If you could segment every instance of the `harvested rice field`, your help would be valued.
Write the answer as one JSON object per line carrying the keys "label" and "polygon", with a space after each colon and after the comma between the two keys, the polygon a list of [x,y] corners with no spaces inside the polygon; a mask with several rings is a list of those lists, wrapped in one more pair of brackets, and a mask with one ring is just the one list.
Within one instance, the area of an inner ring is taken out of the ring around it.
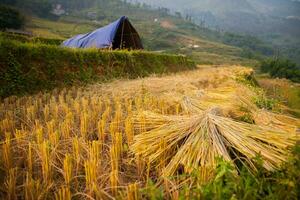
{"label": "harvested rice field", "polygon": [[223,66],[221,67],[202,67],[197,70],[159,77],[152,77],[134,80],[118,80],[110,83],[60,89],[31,96],[11,97],[2,100],[0,106],[0,183],[1,187],[0,198],[5,199],[54,199],[59,200],[82,199],[232,199],[280,198],[297,199],[298,169],[290,166],[300,164],[290,162],[291,158],[296,162],[293,156],[293,149],[299,138],[296,132],[300,126],[300,120],[284,113],[284,106],[267,98],[252,76],[252,69],[239,66]]}

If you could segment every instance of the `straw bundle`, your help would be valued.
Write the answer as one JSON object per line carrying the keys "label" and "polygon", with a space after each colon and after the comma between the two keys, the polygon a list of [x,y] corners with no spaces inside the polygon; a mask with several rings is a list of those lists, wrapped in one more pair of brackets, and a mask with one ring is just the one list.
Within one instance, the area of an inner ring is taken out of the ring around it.
{"label": "straw bundle", "polygon": [[[259,109],[252,99],[259,98],[256,96],[260,95],[246,87],[237,86],[236,84],[231,87],[224,87],[218,88],[212,91],[208,91],[196,90],[190,92],[191,96],[186,96],[178,94],[173,94],[179,103],[181,98],[181,104],[182,110],[184,110],[186,114],[195,114],[206,110],[217,105],[221,108],[224,116],[236,119],[238,119],[245,115],[249,115],[253,120],[254,123],[258,125],[267,126],[273,127],[289,133],[294,134],[300,125],[300,120],[296,118],[282,114],[278,113],[274,113],[264,109]],[[173,100],[170,95],[168,100]]]}
{"label": "straw bundle", "polygon": [[[213,169],[217,164],[216,158],[221,157],[234,165],[237,160],[250,169],[255,170],[255,156],[260,155],[263,161],[264,168],[268,170],[273,170],[279,167],[287,158],[289,147],[294,145],[296,140],[296,135],[287,134],[286,129],[276,129],[265,126],[236,121],[224,115],[224,111],[219,108],[209,108],[204,111],[202,102],[187,97],[183,99],[182,108],[190,115],[174,116],[166,116],[148,112],[142,113],[143,117],[143,122],[148,131],[135,136],[134,143],[131,148],[134,154],[147,158],[154,164],[166,163],[161,175],[167,177],[175,175],[178,169],[183,166],[185,172],[189,173],[195,170],[202,170],[203,179],[207,179],[212,176]],[[137,115],[135,124],[138,128],[141,122]]]}

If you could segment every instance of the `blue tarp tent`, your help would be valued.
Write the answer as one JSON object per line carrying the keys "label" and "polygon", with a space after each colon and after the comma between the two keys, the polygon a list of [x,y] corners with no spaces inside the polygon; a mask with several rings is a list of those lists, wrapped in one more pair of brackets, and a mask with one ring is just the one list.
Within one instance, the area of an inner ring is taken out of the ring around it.
{"label": "blue tarp tent", "polygon": [[100,48],[123,49],[143,49],[142,43],[140,38],[137,32],[134,28],[129,21],[127,17],[124,16],[116,21],[108,25],[98,29],[90,33],[77,35],[63,42],[62,46],[68,47],[79,48]]}

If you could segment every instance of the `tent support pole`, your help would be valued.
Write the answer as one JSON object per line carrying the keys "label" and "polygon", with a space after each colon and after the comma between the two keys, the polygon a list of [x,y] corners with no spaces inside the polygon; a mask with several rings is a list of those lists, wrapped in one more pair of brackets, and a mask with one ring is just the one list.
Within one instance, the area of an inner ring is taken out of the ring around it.
{"label": "tent support pole", "polygon": [[131,26],[130,29],[130,35],[132,40],[134,44],[134,47],[137,48],[135,40],[135,38],[132,33],[131,30]]}
{"label": "tent support pole", "polygon": [[122,26],[122,31],[121,38],[120,49],[123,49],[123,42],[124,28],[125,21],[124,19]]}

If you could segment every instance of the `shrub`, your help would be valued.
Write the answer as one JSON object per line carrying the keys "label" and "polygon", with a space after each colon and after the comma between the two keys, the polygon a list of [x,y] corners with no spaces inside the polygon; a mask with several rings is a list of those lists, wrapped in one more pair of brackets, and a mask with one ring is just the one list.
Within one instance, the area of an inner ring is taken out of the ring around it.
{"label": "shrub", "polygon": [[109,80],[115,78],[132,78],[143,77],[153,73],[159,74],[191,69],[195,68],[195,64],[187,59],[186,57],[166,54],[161,54],[143,51],[109,51],[94,49],[76,49],[62,48],[58,46],[38,43],[23,43],[16,41],[0,39],[0,97],[26,93],[31,93],[45,89],[52,89],[59,86],[63,86],[67,84],[86,83],[96,80]]}
{"label": "shrub", "polygon": [[1,5],[0,6],[0,30],[3,30],[9,28],[15,29],[19,29],[24,25],[24,21],[25,21],[23,16],[21,15],[19,11],[13,8],[7,6]]}
{"label": "shrub", "polygon": [[275,58],[277,59],[269,59],[262,61],[260,67],[261,71],[265,73],[268,73],[272,76],[270,77],[280,78],[284,78],[289,79],[294,82],[300,82],[300,68],[297,67],[296,64],[289,60],[285,59]]}

